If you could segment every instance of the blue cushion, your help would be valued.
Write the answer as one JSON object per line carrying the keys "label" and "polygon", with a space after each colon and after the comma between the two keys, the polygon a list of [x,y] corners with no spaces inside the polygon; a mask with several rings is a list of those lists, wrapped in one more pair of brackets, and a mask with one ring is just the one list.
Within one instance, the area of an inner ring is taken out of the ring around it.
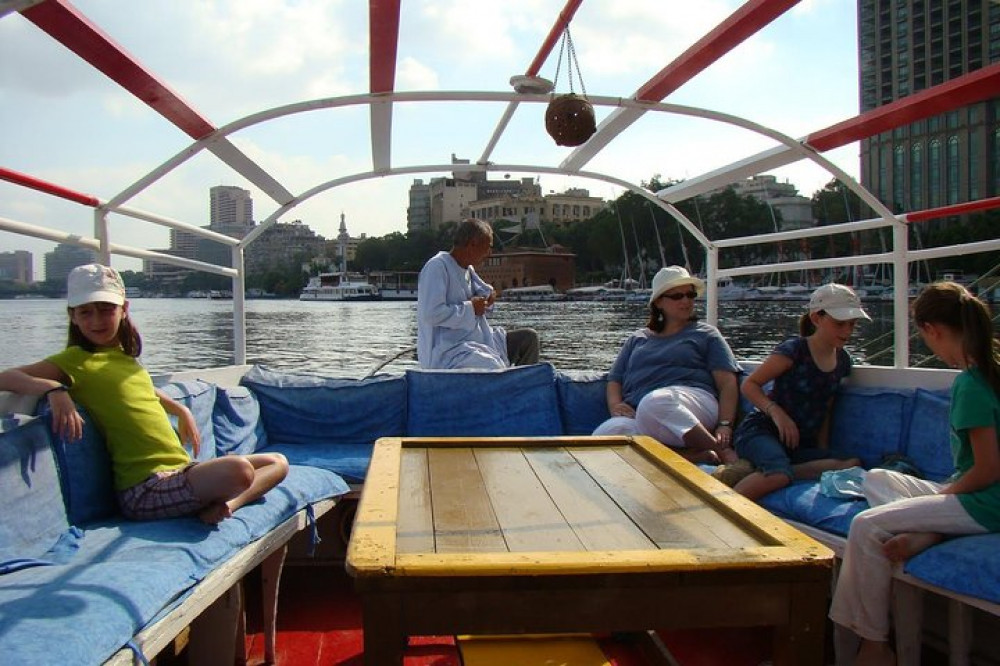
{"label": "blue cushion", "polygon": [[309,503],[346,493],[348,489],[341,478],[322,469],[292,466],[286,479],[262,498],[237,510],[233,517],[211,527],[192,517],[153,521],[109,521],[89,527],[72,563],[21,570],[4,576],[0,594],[3,622],[0,634],[0,651],[6,664],[102,664],[143,626],[189,594],[192,586],[246,545],[262,536]]}
{"label": "blue cushion", "polygon": [[557,371],[556,376],[556,387],[563,434],[570,435],[590,435],[598,425],[610,417],[607,407],[606,391],[607,383],[607,373],[590,371]]}
{"label": "blue cushion", "polygon": [[256,396],[245,386],[227,388],[217,387],[215,408],[213,414],[213,426],[217,455],[221,456],[233,453],[243,455],[250,454],[267,446],[267,435],[260,417],[260,408]]}
{"label": "blue cushion", "polygon": [[0,513],[0,574],[21,566],[28,559],[43,558],[69,528],[55,457],[50,446],[49,423],[41,418],[33,418],[22,424],[12,423],[0,433],[0,495],[3,499],[3,509]]}
{"label": "blue cushion", "polygon": [[950,397],[949,392],[938,392],[918,389],[914,397],[910,421],[905,453],[926,479],[942,481],[950,476],[955,471],[951,453],[949,415]]}
{"label": "blue cushion", "polygon": [[277,442],[272,438],[266,452],[275,452],[283,454],[292,466],[302,466],[315,467],[335,473],[350,483],[364,483],[374,446],[374,442],[360,443],[337,443],[334,448],[328,443],[287,443]]}
{"label": "blue cushion", "polygon": [[860,457],[865,467],[869,468],[878,464],[889,454],[901,453],[905,426],[909,417],[908,407],[912,391],[855,387],[844,387],[839,392],[835,400],[830,439],[830,448],[836,454]]}
{"label": "blue cushion", "polygon": [[242,378],[241,383],[253,391],[260,405],[261,416],[269,441],[287,444],[301,443],[305,444],[348,445],[371,444],[381,436],[403,436],[406,422],[406,384],[403,376],[378,375],[359,380],[278,373],[256,365]]}
{"label": "blue cushion", "polygon": [[1000,556],[1000,532],[981,535],[967,536],[950,539],[926,550],[909,559],[904,567],[906,572],[926,582],[963,594],[987,600],[994,603],[1000,603]]}
{"label": "blue cushion", "polygon": [[[59,465],[63,493],[69,520],[74,525],[85,525],[117,515],[119,511],[114,485],[114,478],[111,458],[103,438],[86,411],[78,405],[78,411],[83,418],[82,438],[73,442],[54,436],[53,448]],[[50,423],[51,416],[46,402],[43,412],[45,420]]]}
{"label": "blue cushion", "polygon": [[832,498],[820,493],[820,484],[815,481],[802,481],[793,483],[760,499],[758,503],[780,517],[792,520],[818,528],[831,533],[846,537],[851,522],[855,515],[870,507],[865,500],[848,500]]}
{"label": "blue cushion", "polygon": [[[165,394],[183,404],[191,411],[197,425],[201,437],[199,451],[197,459],[203,461],[216,457],[216,445],[213,424],[213,416],[216,400],[216,385],[199,380],[173,382],[159,387]],[[176,426],[176,418],[171,416],[171,422]]]}
{"label": "blue cushion", "polygon": [[562,434],[553,367],[548,363],[497,370],[408,370],[406,374],[408,401],[407,436],[557,436]]}

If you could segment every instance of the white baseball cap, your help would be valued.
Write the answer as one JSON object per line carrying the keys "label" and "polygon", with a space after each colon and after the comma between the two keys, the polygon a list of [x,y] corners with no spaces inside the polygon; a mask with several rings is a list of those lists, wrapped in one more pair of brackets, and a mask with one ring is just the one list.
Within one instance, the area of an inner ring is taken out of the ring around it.
{"label": "white baseball cap", "polygon": [[705,286],[704,282],[698,278],[691,276],[684,267],[674,265],[661,268],[655,275],[652,282],[652,290],[649,302],[651,304],[655,302],[663,293],[679,286],[690,285],[694,287],[696,292],[699,296],[704,292]]}
{"label": "white baseball cap", "polygon": [[814,312],[822,310],[838,321],[844,321],[854,319],[863,319],[871,322],[871,319],[862,308],[860,299],[850,287],[835,283],[828,283],[818,288],[812,293],[809,303],[809,311]]}
{"label": "white baseball cap", "polygon": [[122,278],[115,269],[98,264],[87,264],[75,268],[69,273],[67,281],[67,303],[69,307],[75,307],[88,303],[96,302],[111,303],[117,305],[123,305],[125,301],[125,290]]}

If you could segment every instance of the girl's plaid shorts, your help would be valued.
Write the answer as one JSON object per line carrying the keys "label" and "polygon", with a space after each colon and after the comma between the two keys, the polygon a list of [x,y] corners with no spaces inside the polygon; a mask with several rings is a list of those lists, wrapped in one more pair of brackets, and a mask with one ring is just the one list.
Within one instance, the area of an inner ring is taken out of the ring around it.
{"label": "girl's plaid shorts", "polygon": [[152,520],[190,515],[201,509],[203,505],[195,496],[188,480],[187,471],[197,463],[193,462],[183,467],[154,473],[144,481],[118,493],[119,505],[124,515],[131,520]]}

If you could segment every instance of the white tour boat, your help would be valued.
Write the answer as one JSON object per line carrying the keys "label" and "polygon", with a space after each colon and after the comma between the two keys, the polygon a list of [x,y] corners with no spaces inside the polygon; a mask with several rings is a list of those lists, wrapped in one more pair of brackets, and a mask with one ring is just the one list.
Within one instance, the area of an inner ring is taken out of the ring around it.
{"label": "white tour boat", "polygon": [[299,296],[299,300],[306,301],[371,301],[380,300],[381,296],[377,287],[365,280],[363,275],[339,272],[325,273],[310,278],[308,283],[302,290]]}

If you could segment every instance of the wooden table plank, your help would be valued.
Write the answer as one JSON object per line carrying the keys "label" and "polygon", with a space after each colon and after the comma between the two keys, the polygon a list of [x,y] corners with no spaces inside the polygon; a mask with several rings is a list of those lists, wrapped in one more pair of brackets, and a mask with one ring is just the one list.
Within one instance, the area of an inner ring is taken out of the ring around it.
{"label": "wooden table plank", "polygon": [[645,535],[569,453],[563,448],[533,448],[525,450],[526,457],[553,500],[587,550],[631,550],[656,549],[655,544]]}
{"label": "wooden table plank", "polygon": [[638,472],[623,456],[630,446],[600,448],[571,448],[567,449],[583,466],[587,471],[659,548],[684,548],[689,549],[725,547],[740,548],[759,546],[760,542],[741,531],[737,540],[721,538],[718,533],[731,532],[717,526],[713,528],[705,523],[729,523],[725,517],[713,512],[697,517],[690,514],[689,503],[681,495],[691,493],[685,489],[669,493]]}
{"label": "wooden table plank", "polygon": [[509,550],[513,552],[552,551],[583,551],[584,547],[549,495],[520,448],[477,448],[475,452],[489,497]]}
{"label": "wooden table plank", "polygon": [[400,474],[399,506],[397,530],[397,553],[434,552],[435,546],[428,466],[426,449],[405,448],[402,452]]}
{"label": "wooden table plank", "polygon": [[472,448],[432,448],[427,450],[430,490],[434,520],[436,553],[481,552],[506,552],[507,548],[489,499]]}
{"label": "wooden table plank", "polygon": [[747,532],[693,493],[686,487],[649,460],[640,452],[633,448],[628,448],[621,451],[621,456],[643,476],[654,485],[674,499],[678,507],[692,519],[701,523],[704,529],[710,532],[725,543],[730,544],[734,547],[753,547],[761,544]]}

